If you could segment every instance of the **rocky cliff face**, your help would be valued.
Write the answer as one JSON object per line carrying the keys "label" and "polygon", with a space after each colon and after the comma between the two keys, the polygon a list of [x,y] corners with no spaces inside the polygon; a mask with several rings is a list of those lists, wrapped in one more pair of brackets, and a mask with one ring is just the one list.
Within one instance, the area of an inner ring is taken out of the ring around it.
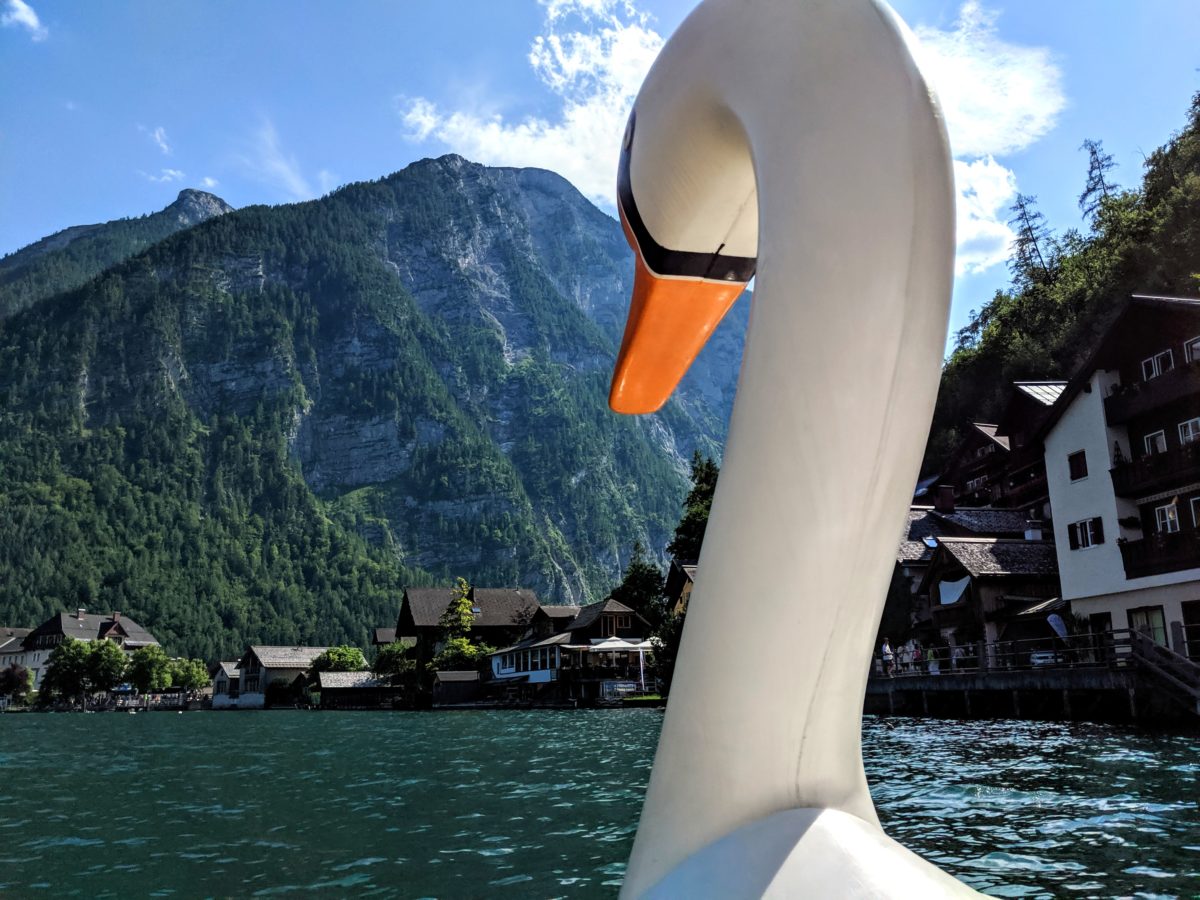
{"label": "rocky cliff face", "polygon": [[531,586],[550,598],[579,602],[602,596],[618,575],[635,540],[663,548],[679,514],[691,451],[718,452],[723,442],[749,303],[739,302],[668,407],[655,416],[633,418],[611,415],[604,401],[631,287],[632,260],[617,222],[591,205],[563,179],[547,171],[489,168],[448,156],[420,162],[375,183],[353,185],[315,203],[232,212],[213,196],[187,191],[161,215],[203,223],[157,244],[76,291],[43,301],[9,321],[8,347],[0,352],[0,406],[81,432],[132,432],[174,410],[200,434],[228,426],[248,430],[257,441],[280,441],[308,487],[326,508],[401,565],[440,579],[462,574],[475,582]]}

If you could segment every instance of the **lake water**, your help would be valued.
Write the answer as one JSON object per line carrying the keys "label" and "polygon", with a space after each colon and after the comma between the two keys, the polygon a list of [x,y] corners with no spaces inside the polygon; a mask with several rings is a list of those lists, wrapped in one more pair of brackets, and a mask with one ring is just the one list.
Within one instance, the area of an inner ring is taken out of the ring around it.
{"label": "lake water", "polygon": [[[0,716],[0,896],[182,896],[590,897],[616,895],[631,845],[661,719],[657,710],[569,712],[335,713],[305,712]],[[1192,897],[1200,894],[1200,737],[1156,736],[1104,726],[1021,722],[960,722],[910,719],[866,721],[865,750],[877,804],[890,834],[979,889],[1004,897]]]}

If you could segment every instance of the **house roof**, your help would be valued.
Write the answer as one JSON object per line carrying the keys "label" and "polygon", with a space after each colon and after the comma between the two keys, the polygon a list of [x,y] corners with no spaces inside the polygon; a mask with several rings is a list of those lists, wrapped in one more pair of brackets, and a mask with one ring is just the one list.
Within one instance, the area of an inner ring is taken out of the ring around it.
{"label": "house roof", "polygon": [[318,674],[318,681],[321,689],[334,688],[370,688],[384,686],[391,684],[388,679],[375,676],[371,671],[348,672],[341,672],[323,671]]}
{"label": "house roof", "polygon": [[[471,588],[470,600],[480,611],[475,618],[475,627],[509,627],[527,623],[539,606],[535,592],[525,589]],[[419,628],[430,628],[439,626],[442,616],[453,599],[455,590],[448,588],[407,588],[405,592],[405,599],[409,606],[415,626]]]}
{"label": "house roof", "polygon": [[479,681],[479,673],[476,671],[446,670],[440,670],[435,673],[436,680],[443,682],[475,682]]}
{"label": "house roof", "polygon": [[510,646],[494,651],[488,655],[493,656],[520,650],[558,645],[569,645],[574,636],[569,631],[565,631],[546,637],[533,636],[522,640]]}
{"label": "house roof", "polygon": [[981,538],[958,538],[944,537],[939,539],[940,548],[956,560],[972,577],[1045,576],[1056,576],[1058,572],[1055,546],[1052,542],[1015,539]]}
{"label": "house roof", "polygon": [[374,628],[373,643],[377,645],[384,645],[392,643],[396,640],[396,628],[380,627]]}
{"label": "house roof", "polygon": [[897,553],[897,561],[901,563],[909,563],[929,560],[934,549],[926,543],[924,539],[938,537],[945,532],[944,526],[933,514],[932,507],[910,507],[905,527]]}
{"label": "house roof", "polygon": [[1039,382],[1031,381],[1023,382],[1014,382],[1014,388],[1046,407],[1051,406],[1059,397],[1067,385],[1067,381],[1043,381]]}
{"label": "house roof", "polygon": [[999,509],[988,507],[959,507],[952,513],[944,513],[933,510],[932,515],[944,523],[950,523],[980,536],[995,536],[1020,535],[1024,533],[1028,519],[1027,515],[1023,510]]}
{"label": "house roof", "polygon": [[14,652],[23,648],[24,639],[30,634],[33,629],[25,628],[0,627],[0,652]]}
{"label": "house roof", "polygon": [[989,423],[972,422],[971,426],[986,437],[1006,451],[1010,449],[1008,437],[997,434],[998,425]]}
{"label": "house roof", "polygon": [[573,618],[578,615],[581,609],[579,606],[567,605],[542,604],[539,608],[541,612],[553,619]]}
{"label": "house roof", "polygon": [[632,609],[619,601],[609,598],[583,607],[573,622],[567,626],[567,632],[575,631],[590,627],[604,612],[615,613],[635,613]]}
{"label": "house roof", "polygon": [[230,680],[236,680],[240,677],[239,661],[234,660],[232,661],[219,661],[217,668],[219,671],[223,671]]}
{"label": "house roof", "polygon": [[103,614],[62,612],[55,615],[26,635],[26,643],[43,635],[58,635],[69,636],[79,640],[92,641],[114,635],[124,635],[124,645],[131,647],[158,645],[158,641],[148,630],[132,619],[119,613]]}
{"label": "house roof", "polygon": [[264,668],[303,669],[309,668],[314,660],[330,648],[323,647],[258,645],[254,645],[249,648],[249,652],[254,654]]}

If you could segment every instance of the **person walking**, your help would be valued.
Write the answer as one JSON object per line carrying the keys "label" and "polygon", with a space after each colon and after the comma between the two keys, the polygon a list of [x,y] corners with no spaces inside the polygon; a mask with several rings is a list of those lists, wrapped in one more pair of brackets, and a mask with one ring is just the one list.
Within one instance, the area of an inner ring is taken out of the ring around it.
{"label": "person walking", "polygon": [[889,677],[894,677],[894,661],[895,657],[888,638],[885,636],[881,648],[881,653],[885,674]]}

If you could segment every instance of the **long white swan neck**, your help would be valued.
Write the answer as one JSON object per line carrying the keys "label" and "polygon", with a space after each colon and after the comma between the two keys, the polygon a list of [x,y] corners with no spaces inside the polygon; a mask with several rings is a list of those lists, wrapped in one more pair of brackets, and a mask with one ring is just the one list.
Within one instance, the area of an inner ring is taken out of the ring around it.
{"label": "long white swan neck", "polygon": [[[729,437],[662,735],[622,896],[638,897],[688,856],[739,827],[785,808],[831,808],[876,822],[860,758],[861,707],[876,629],[932,414],[948,311],[953,262],[953,190],[944,129],[889,10],[867,0],[708,0],[693,13],[664,50],[643,90],[662,105],[670,84],[685,85],[691,99],[706,93],[741,121],[759,187],[758,280]],[[638,99],[639,130],[651,114]]]}

